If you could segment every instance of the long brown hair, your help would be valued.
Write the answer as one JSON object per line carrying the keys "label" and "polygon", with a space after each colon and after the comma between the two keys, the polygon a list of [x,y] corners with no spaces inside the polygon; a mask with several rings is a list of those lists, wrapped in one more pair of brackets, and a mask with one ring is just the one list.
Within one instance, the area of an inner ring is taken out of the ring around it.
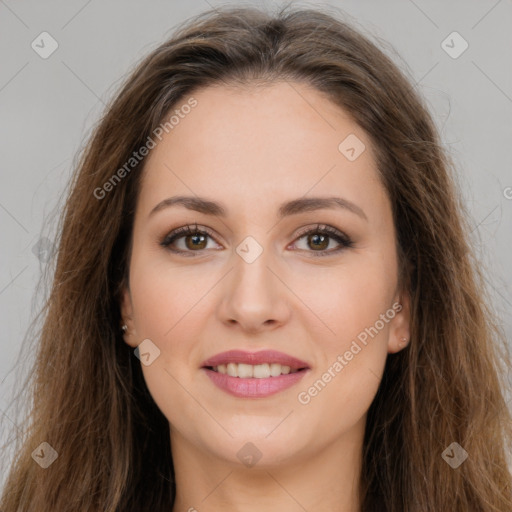
{"label": "long brown hair", "polygon": [[[365,130],[374,146],[379,173],[392,205],[400,259],[401,282],[411,297],[411,342],[408,348],[388,357],[382,383],[369,410],[364,441],[360,496],[363,512],[512,511],[512,478],[506,457],[512,438],[511,416],[505,401],[503,371],[511,368],[505,341],[490,308],[483,277],[470,248],[468,216],[455,185],[454,165],[446,155],[424,101],[398,67],[367,36],[324,10],[291,8],[289,4],[274,14],[247,7],[213,9],[193,18],[139,64],[106,110],[79,159],[59,226],[58,249],[51,292],[42,312],[44,319],[29,385],[33,405],[18,438],[16,454],[0,505],[2,512],[109,511],[171,510],[175,492],[168,423],[147,390],[138,361],[122,337],[119,299],[128,268],[133,218],[145,158],[99,198],[95,195],[147,140],[172,108],[198,88],[217,83],[240,85],[278,80],[307,82],[345,110]],[[57,459],[44,470],[30,456],[45,441],[59,453]],[[455,470],[447,461],[445,449],[453,457],[453,443],[458,443],[469,457]]]}

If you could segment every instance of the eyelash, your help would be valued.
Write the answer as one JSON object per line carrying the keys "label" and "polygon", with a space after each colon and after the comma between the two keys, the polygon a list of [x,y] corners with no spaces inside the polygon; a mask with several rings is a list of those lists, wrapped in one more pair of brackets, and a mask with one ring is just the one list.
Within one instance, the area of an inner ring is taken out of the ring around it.
{"label": "eyelash", "polygon": [[[295,240],[299,240],[304,237],[310,234],[321,234],[333,239],[341,245],[340,248],[328,251],[324,250],[320,251],[306,251],[314,253],[314,257],[323,257],[338,253],[344,249],[353,247],[353,241],[345,234],[332,226],[317,224],[317,227],[310,227],[300,231]],[[187,257],[195,257],[194,252],[202,252],[201,250],[197,251],[186,251],[175,249],[171,249],[170,245],[178,239],[188,235],[206,235],[215,240],[213,233],[208,228],[201,226],[201,228],[196,224],[194,225],[189,225],[176,229],[170,233],[161,241],[160,245],[172,252],[177,254],[181,254]]]}

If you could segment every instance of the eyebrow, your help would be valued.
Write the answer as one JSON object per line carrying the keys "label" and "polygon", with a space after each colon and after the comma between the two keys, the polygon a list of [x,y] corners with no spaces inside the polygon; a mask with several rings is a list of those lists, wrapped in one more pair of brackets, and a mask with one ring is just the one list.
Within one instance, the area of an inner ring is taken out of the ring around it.
{"label": "eyebrow", "polygon": [[[353,213],[366,220],[368,220],[367,216],[361,208],[349,200],[339,197],[332,196],[330,197],[318,197],[300,198],[283,203],[279,208],[277,216],[281,219],[288,216],[321,209],[331,209],[338,208],[345,209]],[[218,216],[223,218],[227,217],[228,213],[226,207],[219,203],[208,199],[196,196],[174,196],[163,200],[154,207],[149,214],[149,218],[157,212],[172,206],[182,206],[190,210],[196,211],[207,215]]]}

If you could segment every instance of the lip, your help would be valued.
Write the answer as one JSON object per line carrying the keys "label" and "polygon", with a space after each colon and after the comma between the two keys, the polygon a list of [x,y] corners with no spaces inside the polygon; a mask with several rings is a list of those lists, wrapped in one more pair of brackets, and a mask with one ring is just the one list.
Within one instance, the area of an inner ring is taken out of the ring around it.
{"label": "lip", "polygon": [[233,396],[243,398],[263,398],[280,392],[292,386],[301,380],[310,370],[306,369],[292,373],[276,377],[262,378],[244,378],[232,377],[226,374],[219,373],[207,368],[201,368],[217,387]]}
{"label": "lip", "polygon": [[[265,350],[253,353],[240,350],[233,350],[220,353],[204,361],[201,368],[217,387],[233,396],[243,398],[262,398],[270,396],[289,388],[300,381],[311,369],[307,362],[284,353],[272,350]],[[242,378],[234,377],[214,371],[212,367],[229,363],[238,363],[254,365],[268,363],[278,363],[289,367],[297,372],[267,378]]]}
{"label": "lip", "polygon": [[[257,352],[250,352],[239,350],[232,350],[220,353],[208,359],[201,364],[202,368],[218,366],[222,364],[237,363],[255,365],[267,363],[278,363],[282,365],[288,366],[292,369],[310,369],[308,363],[299,359],[284,353],[272,350],[265,350]],[[255,379],[258,380],[268,380],[266,379]],[[276,380],[278,377],[274,377]]]}

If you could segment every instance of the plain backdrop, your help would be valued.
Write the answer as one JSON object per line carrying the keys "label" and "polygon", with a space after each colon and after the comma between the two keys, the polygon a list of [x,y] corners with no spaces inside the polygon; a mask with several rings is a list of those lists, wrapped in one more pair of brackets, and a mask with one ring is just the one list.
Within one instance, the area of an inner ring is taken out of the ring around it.
{"label": "plain backdrop", "polygon": [[[188,18],[212,7],[236,3],[212,0],[164,1],[104,1],[94,0],[48,1],[0,0],[0,143],[1,147],[0,226],[1,239],[0,268],[1,355],[0,360],[0,442],[5,441],[9,429],[22,429],[10,404],[13,386],[32,351],[21,359],[19,351],[30,321],[35,317],[40,301],[35,294],[37,284],[52,248],[56,217],[50,216],[62,206],[61,196],[65,191],[78,151],[121,81],[141,58],[171,35],[174,28]],[[498,313],[509,342],[512,338],[512,270],[510,253],[512,238],[512,68],[510,64],[512,2],[505,0],[426,1],[422,0],[364,1],[348,0],[327,2],[293,2],[303,6],[330,6],[370,37],[389,42],[383,48],[413,81],[426,99],[450,154],[457,164],[459,183],[471,216],[473,244],[480,261],[488,268],[487,281],[494,308]],[[250,3],[270,7],[282,3],[267,1]],[[59,47],[46,58],[40,56],[52,49],[52,45]]]}

